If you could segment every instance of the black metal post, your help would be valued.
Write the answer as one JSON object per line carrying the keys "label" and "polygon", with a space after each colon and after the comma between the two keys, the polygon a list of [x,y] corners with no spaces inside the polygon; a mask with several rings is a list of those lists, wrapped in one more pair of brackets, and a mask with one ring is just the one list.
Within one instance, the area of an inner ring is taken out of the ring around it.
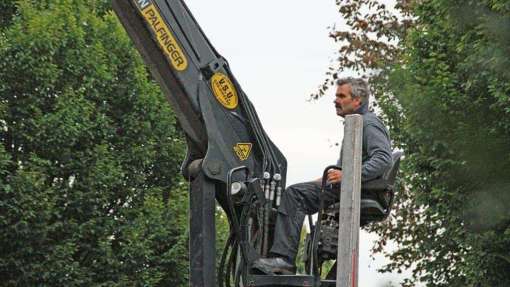
{"label": "black metal post", "polygon": [[215,184],[201,172],[192,182],[190,192],[190,243],[189,247],[190,263],[190,287],[213,287],[216,283],[215,273],[216,269],[215,262],[215,202]]}

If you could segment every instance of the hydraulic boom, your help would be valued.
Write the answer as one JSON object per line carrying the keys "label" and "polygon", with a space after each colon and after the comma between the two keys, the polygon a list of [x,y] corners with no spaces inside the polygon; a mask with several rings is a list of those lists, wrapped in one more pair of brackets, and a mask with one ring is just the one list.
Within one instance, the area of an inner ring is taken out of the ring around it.
{"label": "hydraulic boom", "polygon": [[226,60],[216,51],[202,31],[183,1],[177,0],[113,0],[114,9],[171,104],[186,135],[189,145],[188,156],[183,165],[183,172],[187,173],[186,167],[195,159],[203,159],[203,170],[207,177],[226,183],[228,170],[242,165],[246,167],[257,177],[262,178],[264,172],[282,175],[281,184],[285,184],[286,160],[264,131],[253,106],[232,74]]}
{"label": "hydraulic boom", "polygon": [[[226,60],[216,51],[202,31],[183,1],[179,0],[113,0],[113,6],[115,11],[171,105],[185,133],[188,145],[187,155],[181,169],[184,176],[193,181],[190,193],[191,234],[190,251],[191,267],[190,282],[192,286],[213,286],[215,265],[214,252],[214,197],[227,213],[231,227],[230,248],[225,254],[224,265],[233,271],[246,273],[248,264],[260,254],[266,254],[270,247],[272,235],[270,230],[279,198],[285,186],[287,165],[286,159],[265,133],[254,108],[232,73]],[[233,280],[240,280],[242,274],[237,274]],[[243,259],[236,258],[238,253]]]}

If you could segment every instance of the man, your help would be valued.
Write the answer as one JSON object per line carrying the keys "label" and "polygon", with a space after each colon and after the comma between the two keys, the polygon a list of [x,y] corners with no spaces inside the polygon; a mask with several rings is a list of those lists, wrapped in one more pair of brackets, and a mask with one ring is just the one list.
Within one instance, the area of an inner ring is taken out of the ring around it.
{"label": "man", "polygon": [[[278,209],[274,241],[270,253],[272,258],[260,258],[253,263],[253,268],[267,274],[295,274],[295,259],[298,249],[301,230],[305,216],[318,212],[322,177],[314,181],[296,184],[288,187],[282,195],[281,204]],[[382,122],[376,115],[368,111],[369,97],[369,87],[363,79],[345,78],[337,80],[337,88],[334,102],[337,115],[343,117],[350,114],[361,114],[363,118],[362,169],[362,182],[373,180],[383,175],[385,171],[391,167],[392,160],[389,134]],[[338,188],[333,190],[331,186],[340,184],[343,175],[341,170],[329,170],[327,177],[328,187],[323,195],[325,207],[339,201],[340,196]],[[337,165],[341,167],[342,151]]]}

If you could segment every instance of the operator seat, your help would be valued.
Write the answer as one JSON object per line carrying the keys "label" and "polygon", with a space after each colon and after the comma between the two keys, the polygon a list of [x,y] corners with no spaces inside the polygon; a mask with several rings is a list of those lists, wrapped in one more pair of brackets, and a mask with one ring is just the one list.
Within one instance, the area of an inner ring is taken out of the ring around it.
{"label": "operator seat", "polygon": [[[399,151],[392,153],[393,164],[380,178],[370,181],[362,183],[361,190],[360,215],[360,225],[363,226],[369,223],[374,222],[382,221],[389,215],[394,195],[394,186],[400,163],[400,159],[403,153]],[[338,214],[340,203],[335,203],[325,209],[325,213],[333,213]]]}
{"label": "operator seat", "polygon": [[371,222],[378,222],[384,220],[389,215],[394,195],[394,187],[400,163],[400,160],[403,153],[399,151],[392,154],[393,165],[384,173],[382,177],[368,182],[362,183],[361,192],[362,196],[360,206],[360,225],[363,226]]}
{"label": "operator seat", "polygon": [[[362,183],[361,190],[360,215],[360,226],[364,226],[370,223],[384,220],[390,213],[394,195],[394,187],[400,163],[400,160],[403,153],[398,151],[392,154],[393,165],[379,178],[368,182]],[[321,226],[318,247],[319,259],[322,263],[325,260],[332,260],[336,259],[338,243],[339,213],[340,203],[336,203],[324,209],[321,218]],[[307,248],[311,248],[311,236],[308,236],[305,245]],[[316,229],[312,226],[312,230]]]}

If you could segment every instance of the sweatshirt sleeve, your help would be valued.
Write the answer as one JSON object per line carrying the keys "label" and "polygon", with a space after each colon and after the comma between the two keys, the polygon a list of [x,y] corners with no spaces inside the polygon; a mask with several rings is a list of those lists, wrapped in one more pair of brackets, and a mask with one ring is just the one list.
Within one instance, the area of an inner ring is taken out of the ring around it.
{"label": "sweatshirt sleeve", "polygon": [[391,166],[392,162],[391,149],[391,145],[388,134],[385,128],[374,123],[370,123],[364,127],[363,136],[363,140],[366,145],[367,153],[367,160],[362,165],[362,180],[363,182],[371,180],[383,175],[386,170]]}

